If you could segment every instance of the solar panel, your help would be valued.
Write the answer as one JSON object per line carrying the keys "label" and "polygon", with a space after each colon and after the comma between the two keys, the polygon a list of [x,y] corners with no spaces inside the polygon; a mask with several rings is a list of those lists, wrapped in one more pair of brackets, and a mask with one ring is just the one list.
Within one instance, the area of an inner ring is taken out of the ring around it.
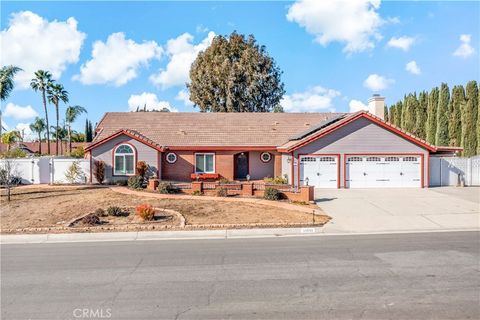
{"label": "solar panel", "polygon": [[310,134],[319,130],[345,117],[345,113],[340,115],[336,116],[321,122],[315,125],[300,133],[290,137],[289,141],[295,140],[299,140]]}

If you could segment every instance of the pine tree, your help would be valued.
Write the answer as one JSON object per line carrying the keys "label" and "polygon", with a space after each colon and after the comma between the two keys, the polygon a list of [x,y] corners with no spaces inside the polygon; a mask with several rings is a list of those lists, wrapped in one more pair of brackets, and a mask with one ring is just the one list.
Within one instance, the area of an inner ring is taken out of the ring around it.
{"label": "pine tree", "polygon": [[428,97],[428,93],[424,91],[422,91],[419,95],[419,97],[416,112],[416,117],[415,128],[413,133],[418,137],[422,139],[426,139],[426,125],[427,119]]}
{"label": "pine tree", "polygon": [[426,135],[426,141],[431,144],[435,144],[436,129],[437,125],[436,124],[438,101],[439,95],[439,91],[438,87],[434,87],[431,91],[428,98],[427,116]]}
{"label": "pine tree", "polygon": [[402,113],[403,105],[402,101],[398,101],[395,108],[395,114],[394,125],[395,125],[400,128],[401,128],[402,118]]}
{"label": "pine tree", "polygon": [[447,146],[449,143],[449,134],[448,130],[449,118],[449,111],[448,106],[450,98],[449,88],[446,83],[442,83],[441,85],[437,110],[437,127],[436,131],[435,144],[438,146]]}
{"label": "pine tree", "polygon": [[463,86],[453,86],[452,93],[449,105],[449,124],[448,128],[449,136],[449,146],[461,146],[462,126],[461,120],[462,114],[462,109],[464,108],[465,100],[465,92]]}
{"label": "pine tree", "polygon": [[384,120],[388,122],[389,120],[389,111],[387,106],[385,104],[384,109]]}
{"label": "pine tree", "polygon": [[477,82],[473,80],[468,82],[466,88],[466,103],[463,110],[462,115],[462,124],[461,145],[464,149],[463,154],[464,156],[469,157],[480,153],[479,137],[476,136],[480,134],[478,120],[478,89]]}

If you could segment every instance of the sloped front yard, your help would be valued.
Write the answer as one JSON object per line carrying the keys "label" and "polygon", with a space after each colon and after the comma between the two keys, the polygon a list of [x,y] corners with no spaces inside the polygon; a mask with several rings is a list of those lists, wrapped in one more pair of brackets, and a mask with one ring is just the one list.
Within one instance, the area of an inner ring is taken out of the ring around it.
{"label": "sloped front yard", "polygon": [[[186,228],[196,228],[235,225],[249,225],[253,227],[261,225],[294,224],[308,225],[312,223],[312,215],[304,212],[284,209],[256,203],[229,202],[220,200],[194,199],[189,198],[181,199],[158,199],[135,195],[128,195],[115,192],[106,187],[86,186],[47,186],[35,187],[29,186],[14,188],[12,202],[7,203],[2,191],[2,208],[0,213],[2,233],[37,232],[42,233],[51,232],[117,231],[128,225],[128,230],[180,228],[183,215]],[[67,227],[68,223],[86,214],[95,212],[98,208],[105,210],[111,206],[118,206],[130,212],[129,217],[121,216],[115,219],[110,216],[101,217],[101,224],[87,229],[83,228],[81,224],[76,224],[72,227]],[[133,218],[134,207],[139,204],[149,204],[156,208],[160,218],[152,222],[143,222]],[[315,223],[320,225],[327,222],[329,218],[318,214],[315,218]],[[176,211],[179,215],[170,213]]]}

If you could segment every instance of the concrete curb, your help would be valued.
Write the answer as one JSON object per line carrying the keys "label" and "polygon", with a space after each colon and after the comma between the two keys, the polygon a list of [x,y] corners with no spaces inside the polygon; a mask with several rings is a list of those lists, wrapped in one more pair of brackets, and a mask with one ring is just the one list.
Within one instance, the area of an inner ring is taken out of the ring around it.
{"label": "concrete curb", "polygon": [[9,244],[28,244],[61,243],[90,242],[121,241],[137,241],[160,240],[176,240],[223,239],[268,238],[311,236],[342,236],[375,235],[402,234],[423,233],[456,232],[475,231],[480,232],[480,228],[464,229],[422,230],[386,231],[364,232],[326,232],[320,227],[305,228],[281,228],[259,229],[233,229],[211,230],[182,231],[120,232],[96,233],[77,233],[55,234],[37,234],[15,235],[0,235],[0,241],[2,245]]}

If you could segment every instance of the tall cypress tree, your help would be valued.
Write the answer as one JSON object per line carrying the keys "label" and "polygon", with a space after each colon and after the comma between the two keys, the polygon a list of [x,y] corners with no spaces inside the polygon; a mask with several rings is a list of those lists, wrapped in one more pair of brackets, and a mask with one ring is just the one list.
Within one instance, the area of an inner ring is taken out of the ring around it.
{"label": "tall cypress tree", "polygon": [[415,133],[416,115],[416,111],[418,107],[418,101],[416,95],[416,93],[412,94],[410,94],[405,98],[404,103],[402,119],[403,124],[401,128],[410,133]]}
{"label": "tall cypress tree", "polygon": [[462,128],[461,118],[462,116],[462,109],[464,108],[465,100],[465,94],[464,87],[461,85],[457,86],[453,86],[452,93],[449,105],[449,128],[448,126],[449,134],[449,146],[461,146]]}
{"label": "tall cypress tree", "polygon": [[392,124],[394,124],[395,115],[396,111],[395,109],[395,105],[391,105],[389,111],[389,122]]}
{"label": "tall cypress tree", "polygon": [[398,101],[395,108],[395,116],[394,123],[397,127],[401,128],[402,118],[402,113],[403,105],[402,101]]}
{"label": "tall cypress tree", "polygon": [[415,128],[413,133],[418,137],[422,139],[426,139],[426,125],[427,119],[428,97],[428,93],[424,91],[422,91],[419,95],[419,97],[416,112],[416,117]]}
{"label": "tall cypress tree", "polygon": [[439,95],[439,91],[438,87],[434,87],[431,91],[428,98],[427,116],[426,135],[426,141],[431,144],[435,144],[436,129],[437,125],[436,124],[438,101]]}
{"label": "tall cypress tree", "polygon": [[389,120],[389,114],[388,110],[389,111],[387,106],[385,104],[384,109],[384,120],[388,122]]}
{"label": "tall cypress tree", "polygon": [[85,141],[87,142],[91,142],[93,139],[93,134],[92,125],[91,123],[87,118],[85,128]]}
{"label": "tall cypress tree", "polygon": [[462,122],[461,145],[464,149],[463,154],[464,156],[468,157],[472,156],[476,154],[476,149],[480,150],[479,141],[477,138],[477,132],[480,134],[477,127],[478,115],[478,89],[477,82],[473,80],[468,82],[466,88],[466,103],[463,110],[462,117]]}
{"label": "tall cypress tree", "polygon": [[449,146],[449,132],[448,128],[449,120],[449,111],[448,107],[450,98],[449,88],[446,83],[442,83],[441,85],[437,110],[437,125],[435,143],[438,146]]}

